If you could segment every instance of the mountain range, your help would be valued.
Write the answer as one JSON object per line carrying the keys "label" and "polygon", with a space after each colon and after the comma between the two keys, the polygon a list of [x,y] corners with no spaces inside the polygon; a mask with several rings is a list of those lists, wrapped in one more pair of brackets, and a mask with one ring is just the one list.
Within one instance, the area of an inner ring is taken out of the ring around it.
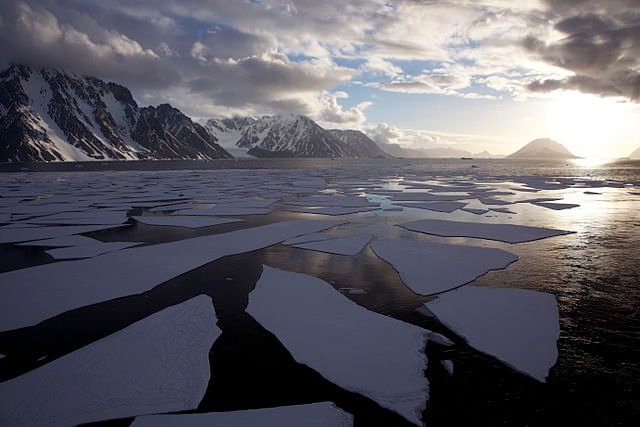
{"label": "mountain range", "polygon": [[258,157],[390,157],[362,132],[351,130],[325,130],[308,117],[289,114],[257,118],[243,117],[210,120],[203,124],[197,123],[169,104],[141,107],[127,88],[117,84],[54,69],[35,70],[23,65],[14,64],[0,74],[0,162],[35,161],[137,160],[142,159],[215,159],[247,156]]}
{"label": "mountain range", "polygon": [[635,160],[640,159],[640,148],[638,148],[629,155],[629,159],[631,159]]}
{"label": "mountain range", "polygon": [[481,159],[500,158],[503,156],[493,155],[486,150],[482,152],[474,154],[469,151],[450,147],[428,148],[407,148],[397,144],[378,143],[379,147],[387,153],[395,157],[414,158],[456,158],[467,157]]}

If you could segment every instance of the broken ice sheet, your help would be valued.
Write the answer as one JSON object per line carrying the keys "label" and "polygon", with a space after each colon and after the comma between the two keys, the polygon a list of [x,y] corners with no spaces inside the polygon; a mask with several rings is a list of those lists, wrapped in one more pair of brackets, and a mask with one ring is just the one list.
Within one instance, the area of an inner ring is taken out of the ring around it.
{"label": "broken ice sheet", "polygon": [[460,202],[452,202],[440,201],[436,202],[421,202],[407,203],[403,202],[394,204],[405,207],[416,208],[435,211],[449,213],[453,212],[466,206],[468,203]]}
{"label": "broken ice sheet", "polygon": [[471,346],[500,360],[517,370],[543,382],[557,359],[556,343],[560,332],[558,311],[555,298],[552,294],[519,289],[489,288],[470,286],[465,286],[438,296],[437,300],[424,304],[437,318],[453,331],[463,337]]}
{"label": "broken ice sheet", "polygon": [[538,203],[533,203],[534,205],[547,208],[549,209],[558,210],[562,210],[569,209],[581,206],[577,204],[564,203],[560,203],[540,202],[536,202]]}
{"label": "broken ice sheet", "polygon": [[321,279],[302,274],[284,271],[265,266],[263,273],[249,299],[247,312],[280,340],[298,362],[306,364],[330,381],[348,390],[365,395],[384,407],[397,412],[413,423],[421,424],[421,418],[428,396],[428,383],[423,371],[426,367],[426,357],[424,351],[428,335],[428,331],[392,318],[369,311],[349,300]]}
{"label": "broken ice sheet", "polygon": [[271,208],[259,207],[250,207],[236,206],[232,205],[218,205],[208,208],[195,208],[176,211],[176,215],[199,216],[214,216],[218,215],[221,216],[244,215],[268,215],[272,210]]}
{"label": "broken ice sheet", "polygon": [[190,228],[198,228],[243,221],[239,219],[225,218],[220,218],[205,216],[172,215],[170,216],[134,216],[133,218],[137,221],[148,225],[181,227]]}
{"label": "broken ice sheet", "polygon": [[0,426],[41,425],[64,426],[116,418],[121,418],[152,413],[195,409],[204,395],[210,378],[209,351],[213,343],[221,333],[210,297],[202,295],[177,305],[167,308],[131,325],[126,328],[21,376],[0,384]]}
{"label": "broken ice sheet", "polygon": [[337,407],[331,402],[320,402],[308,404],[226,412],[216,412],[196,414],[154,415],[139,417],[133,422],[132,427],[181,427],[185,426],[200,427],[216,426],[233,427],[260,427],[267,426],[290,427],[347,427],[353,425],[353,416]]}
{"label": "broken ice sheet", "polygon": [[79,235],[70,235],[72,236],[67,236],[56,238],[40,240],[22,243],[19,243],[18,246],[32,246],[55,247],[61,247],[78,246],[85,245],[98,244],[103,243],[98,240],[90,238],[85,236]]}
{"label": "broken ice sheet", "polygon": [[177,241],[122,250],[87,259],[47,264],[8,272],[0,273],[0,285],[3,289],[3,296],[0,300],[0,331],[29,326],[66,311],[128,295],[145,292],[159,284],[221,257],[255,250],[279,243],[289,238],[330,228],[340,223],[331,221],[291,220],[215,235],[203,236]]}
{"label": "broken ice sheet", "polygon": [[292,246],[299,248],[312,250],[341,255],[349,255],[354,256],[361,252],[364,248],[371,240],[374,236],[371,234],[360,234],[362,235],[357,235],[335,238],[311,242],[293,244]]}
{"label": "broken ice sheet", "polygon": [[0,236],[0,243],[13,243],[22,242],[67,236],[115,228],[123,227],[128,225],[107,225],[85,226],[64,226],[42,227],[30,227],[10,229],[3,230]]}
{"label": "broken ice sheet", "polygon": [[93,257],[139,245],[142,243],[137,242],[98,242],[90,244],[84,244],[76,246],[58,248],[44,251],[55,259],[76,259]]}
{"label": "broken ice sheet", "polygon": [[464,237],[477,238],[500,241],[508,243],[518,243],[532,241],[560,235],[570,234],[574,232],[555,229],[509,224],[497,224],[465,222],[442,220],[426,219],[400,224],[399,226],[408,230],[445,237]]}
{"label": "broken ice sheet", "polygon": [[438,243],[434,242],[403,239],[392,239],[388,240],[377,240],[372,243],[372,248],[376,255],[392,265],[406,285],[418,294],[427,295],[446,291],[462,285],[469,282],[491,270],[504,268],[518,259],[516,255],[499,249]]}
{"label": "broken ice sheet", "polygon": [[352,214],[371,211],[381,209],[377,206],[363,207],[291,207],[287,206],[282,208],[282,210],[295,212],[306,213],[329,215],[335,216]]}

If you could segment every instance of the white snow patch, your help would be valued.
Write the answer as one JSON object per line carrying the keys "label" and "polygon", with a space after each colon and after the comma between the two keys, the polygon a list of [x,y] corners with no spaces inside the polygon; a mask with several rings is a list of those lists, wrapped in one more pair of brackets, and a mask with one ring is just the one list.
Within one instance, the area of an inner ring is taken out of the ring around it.
{"label": "white snow patch", "polygon": [[426,360],[424,353],[428,332],[415,326],[367,310],[344,297],[327,283],[315,277],[279,270],[264,266],[264,271],[254,290],[249,296],[248,313],[267,329],[273,332],[298,362],[306,364],[332,382],[348,390],[360,393],[372,399],[384,407],[397,412],[412,422],[421,424],[421,416],[428,398],[428,382],[424,375]]}
{"label": "white snow patch", "polygon": [[427,219],[400,224],[399,226],[408,230],[446,237],[464,237],[477,238],[500,241],[511,243],[518,243],[532,241],[560,235],[570,234],[574,232],[554,229],[508,224],[496,224],[463,222],[443,220]]}
{"label": "white snow patch", "polygon": [[279,243],[288,238],[333,227],[338,223],[331,221],[292,220],[220,234],[197,237],[183,240],[122,250],[87,259],[49,264],[0,273],[0,288],[4,289],[3,297],[0,301],[0,331],[29,326],[66,311],[128,295],[145,292],[159,284],[221,257],[255,250]]}
{"label": "white snow patch", "polygon": [[416,293],[426,295],[442,292],[455,288],[469,282],[491,270],[504,268],[518,259],[516,255],[499,249],[438,243],[434,242],[402,239],[377,240],[372,243],[372,249],[379,257],[392,265],[399,274],[405,284]]}
{"label": "white snow patch", "polygon": [[353,425],[353,416],[337,407],[331,402],[321,402],[308,404],[226,412],[216,412],[197,414],[163,415],[155,415],[139,417],[132,423],[132,427],[181,427],[185,426],[198,427],[220,426],[229,427],[262,427],[266,426],[289,427],[348,427]]}
{"label": "white snow patch", "polygon": [[556,342],[560,336],[559,316],[555,298],[552,294],[519,289],[504,289],[467,286],[441,295],[434,301],[424,304],[442,322],[466,340],[471,346],[500,360],[517,370],[543,382],[557,359]]}
{"label": "white snow patch", "polygon": [[196,216],[181,216],[134,216],[133,218],[137,221],[148,225],[181,227],[190,228],[198,228],[243,221],[239,219],[223,218]]}
{"label": "white snow patch", "polygon": [[160,311],[126,328],[19,377],[0,383],[0,425],[70,425],[158,412],[178,411],[195,409],[204,395],[210,379],[209,350],[221,332],[216,325],[216,316],[210,297],[201,295],[186,302]]}
{"label": "white snow patch", "polygon": [[139,245],[142,243],[136,242],[99,242],[91,244],[84,244],[76,246],[58,248],[44,251],[55,259],[72,259],[89,258],[124,249]]}
{"label": "white snow patch", "polygon": [[341,255],[356,255],[361,252],[364,248],[371,240],[373,238],[373,234],[363,234],[359,235],[349,236],[319,241],[295,244],[292,246],[299,248],[307,249]]}

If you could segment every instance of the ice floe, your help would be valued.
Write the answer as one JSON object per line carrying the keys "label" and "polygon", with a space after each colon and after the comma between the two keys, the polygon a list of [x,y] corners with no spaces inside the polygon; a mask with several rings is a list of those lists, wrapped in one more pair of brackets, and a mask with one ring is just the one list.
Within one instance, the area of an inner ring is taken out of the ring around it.
{"label": "ice floe", "polygon": [[116,251],[93,258],[36,266],[8,272],[0,273],[0,286],[3,290],[3,296],[0,300],[0,331],[29,326],[66,311],[128,295],[144,292],[163,282],[221,257],[255,250],[279,243],[289,238],[330,228],[340,223],[331,221],[292,220],[215,235],[202,236],[183,240]]}
{"label": "ice floe", "polygon": [[337,407],[331,402],[320,402],[310,404],[224,412],[214,412],[198,414],[154,415],[139,417],[133,422],[132,427],[180,427],[184,426],[201,427],[217,426],[232,427],[261,427],[265,426],[290,427],[348,427],[353,425],[353,416]]}
{"label": "ice floe", "polygon": [[444,220],[426,219],[400,224],[399,226],[408,230],[446,237],[466,237],[500,241],[511,243],[518,243],[532,241],[562,235],[574,233],[570,231],[554,229],[510,224],[496,224],[452,221]]}
{"label": "ice floe", "polygon": [[17,244],[20,246],[31,246],[54,247],[63,247],[76,246],[97,244],[102,243],[98,240],[94,239],[85,236],[79,235],[70,235],[72,236],[67,236],[56,238],[41,240],[27,242]]}
{"label": "ice floe", "polygon": [[443,323],[466,340],[471,346],[500,360],[517,370],[544,382],[551,367],[555,364],[557,357],[556,341],[559,337],[559,316],[555,298],[552,294],[519,289],[489,288],[470,286],[465,286],[441,295],[435,300],[424,305]]}
{"label": "ice floe", "polygon": [[360,235],[356,235],[329,239],[303,243],[293,244],[294,247],[341,255],[356,255],[362,251],[366,245],[370,242],[373,237],[373,234],[362,234]]}
{"label": "ice floe", "polygon": [[382,406],[397,412],[413,423],[421,424],[421,415],[428,397],[428,383],[423,371],[426,367],[426,357],[423,353],[429,332],[415,326],[367,310],[346,298],[327,283],[315,277],[276,269],[265,266],[263,273],[249,299],[247,312],[280,340],[298,362],[308,365],[330,381],[348,390],[362,394],[374,400]]}
{"label": "ice floe", "polygon": [[142,243],[137,242],[98,242],[90,244],[83,244],[75,246],[57,248],[44,251],[55,259],[76,259],[93,257],[139,245]]}
{"label": "ice floe", "polygon": [[376,206],[365,207],[367,206],[359,207],[291,207],[287,206],[282,208],[282,210],[305,213],[319,214],[337,216],[371,211],[381,209]]}
{"label": "ice floe", "polygon": [[14,243],[68,236],[121,227],[126,225],[98,225],[94,226],[63,226],[41,227],[30,227],[10,229],[3,230],[0,236],[0,243]]}
{"label": "ice floe", "polygon": [[210,298],[202,295],[183,303],[162,310],[126,328],[21,376],[0,384],[0,425],[8,426],[23,425],[67,426],[96,421],[155,413],[195,409],[204,395],[210,378],[209,350],[221,332],[216,325],[216,315]]}
{"label": "ice floe", "polygon": [[581,206],[577,204],[563,203],[558,203],[542,202],[538,202],[533,204],[535,204],[535,205],[546,208],[556,210],[562,210],[574,208]]}
{"label": "ice floe", "polygon": [[190,228],[198,228],[243,221],[239,219],[225,218],[219,218],[204,216],[169,215],[171,216],[134,216],[133,218],[137,221],[148,225],[181,227]]}
{"label": "ice floe", "polygon": [[518,259],[516,255],[499,249],[438,243],[434,242],[403,239],[375,240],[371,246],[376,255],[391,264],[399,274],[405,284],[416,293],[426,295],[442,292],[455,288],[469,282],[491,270],[504,268]]}
{"label": "ice floe", "polygon": [[453,202],[439,201],[437,202],[433,202],[397,203],[395,204],[405,207],[417,208],[422,209],[435,211],[449,213],[453,212],[466,206],[468,203],[459,202],[451,201]]}
{"label": "ice floe", "polygon": [[223,206],[215,206],[208,208],[197,208],[181,210],[176,212],[177,215],[198,216],[222,216],[245,215],[266,215],[273,211],[271,208],[259,207],[248,207],[240,206],[227,205]]}

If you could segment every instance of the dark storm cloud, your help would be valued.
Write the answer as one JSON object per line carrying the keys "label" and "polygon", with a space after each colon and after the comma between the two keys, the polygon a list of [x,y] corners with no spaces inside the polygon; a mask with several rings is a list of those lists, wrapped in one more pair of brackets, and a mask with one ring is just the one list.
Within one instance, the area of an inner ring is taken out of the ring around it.
{"label": "dark storm cloud", "polygon": [[554,28],[565,36],[560,41],[547,43],[532,37],[527,38],[524,43],[525,48],[551,64],[572,71],[576,75],[562,79],[544,80],[531,83],[528,87],[533,91],[548,91],[560,89],[573,89],[605,96],[613,95],[622,96],[634,101],[640,100],[640,2],[636,0],[548,0],[549,16],[556,21]]}
{"label": "dark storm cloud", "polygon": [[81,19],[75,24],[62,21],[54,14],[37,3],[19,2],[1,2],[0,7],[0,62],[3,67],[11,62],[22,63],[36,67],[53,67],[65,69],[82,74],[93,75],[143,86],[165,86],[176,83],[179,79],[179,75],[173,66],[150,49],[143,47],[136,41],[119,32],[99,26],[91,18]]}

